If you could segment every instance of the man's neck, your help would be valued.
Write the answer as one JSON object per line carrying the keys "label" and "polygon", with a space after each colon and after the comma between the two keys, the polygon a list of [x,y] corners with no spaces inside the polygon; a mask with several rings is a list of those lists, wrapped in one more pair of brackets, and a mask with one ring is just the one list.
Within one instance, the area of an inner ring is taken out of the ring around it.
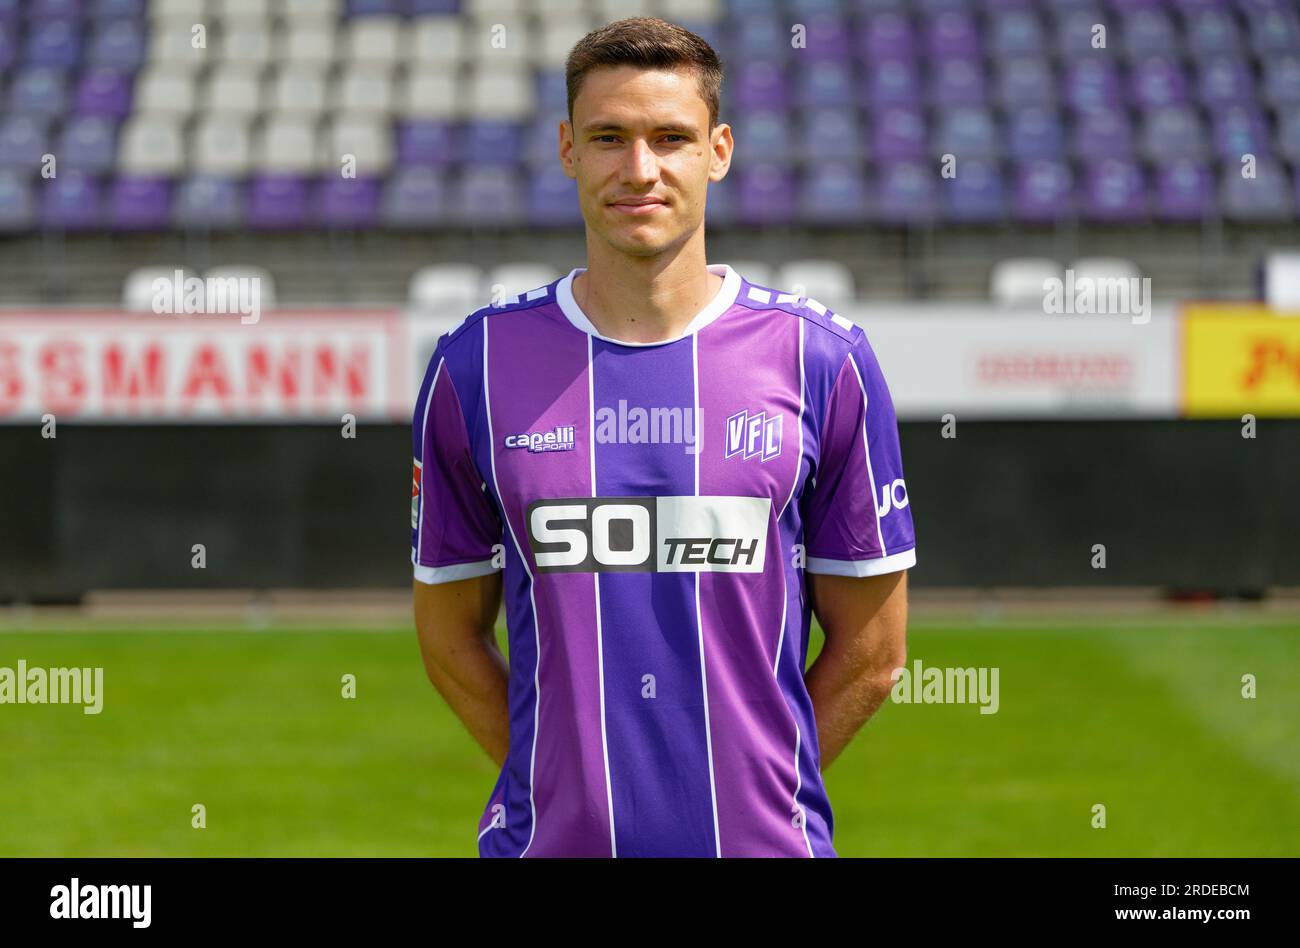
{"label": "man's neck", "polygon": [[694,318],[722,290],[723,278],[707,270],[703,256],[681,254],[666,265],[652,258],[640,259],[620,255],[608,260],[593,259],[587,269],[575,277],[571,287],[574,299],[600,335],[625,342],[644,343],[660,342],[680,336]]}

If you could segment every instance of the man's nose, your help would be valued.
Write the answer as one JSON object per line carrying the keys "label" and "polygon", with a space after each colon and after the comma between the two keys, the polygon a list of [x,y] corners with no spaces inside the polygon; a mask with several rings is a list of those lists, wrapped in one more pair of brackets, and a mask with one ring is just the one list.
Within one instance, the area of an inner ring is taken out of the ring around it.
{"label": "man's nose", "polygon": [[642,183],[654,181],[658,177],[657,157],[648,143],[639,139],[635,139],[631,146],[625,168],[625,174],[628,181]]}

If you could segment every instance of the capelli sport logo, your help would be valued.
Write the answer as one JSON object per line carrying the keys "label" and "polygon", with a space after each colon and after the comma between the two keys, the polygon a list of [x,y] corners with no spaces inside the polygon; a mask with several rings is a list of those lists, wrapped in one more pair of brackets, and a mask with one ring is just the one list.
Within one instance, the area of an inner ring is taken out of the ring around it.
{"label": "capelli sport logo", "polygon": [[763,572],[771,504],[770,498],[731,496],[660,496],[656,497],[602,497],[558,498],[533,501],[526,510],[527,534],[538,572]]}

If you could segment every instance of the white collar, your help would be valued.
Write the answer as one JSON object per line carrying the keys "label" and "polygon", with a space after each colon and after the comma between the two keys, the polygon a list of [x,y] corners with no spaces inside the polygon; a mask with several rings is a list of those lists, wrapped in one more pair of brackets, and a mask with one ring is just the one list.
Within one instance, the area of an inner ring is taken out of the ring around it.
{"label": "white collar", "polygon": [[586,268],[575,268],[557,283],[556,300],[565,316],[577,329],[605,341],[627,346],[655,346],[677,341],[702,329],[716,319],[734,303],[738,296],[742,281],[739,273],[726,264],[716,264],[707,266],[709,272],[723,277],[723,285],[714,298],[695,315],[679,336],[671,339],[643,343],[624,341],[600,334],[574,299],[572,285],[575,276],[586,271]]}

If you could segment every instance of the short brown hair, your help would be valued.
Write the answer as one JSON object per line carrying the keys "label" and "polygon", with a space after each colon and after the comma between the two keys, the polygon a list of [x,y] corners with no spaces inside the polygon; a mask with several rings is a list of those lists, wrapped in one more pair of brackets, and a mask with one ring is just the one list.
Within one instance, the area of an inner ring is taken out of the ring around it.
{"label": "short brown hair", "polygon": [[718,124],[723,67],[720,58],[708,42],[686,29],[658,18],[634,17],[616,21],[587,34],[573,47],[566,61],[566,81],[569,119],[572,124],[574,102],[586,75],[594,69],[627,65],[643,69],[671,69],[685,67],[695,72],[701,96],[709,107],[709,131]]}

